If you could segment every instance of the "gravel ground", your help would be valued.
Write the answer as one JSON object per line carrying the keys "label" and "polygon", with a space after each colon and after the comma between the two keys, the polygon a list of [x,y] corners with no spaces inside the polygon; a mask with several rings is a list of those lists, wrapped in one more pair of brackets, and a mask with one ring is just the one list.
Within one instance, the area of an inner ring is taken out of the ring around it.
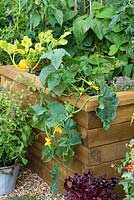
{"label": "gravel ground", "polygon": [[[19,197],[27,196],[33,196],[38,197],[36,199],[43,200],[64,200],[64,199],[62,195],[58,195],[57,198],[53,196],[50,190],[50,189],[49,185],[45,182],[44,182],[42,178],[39,177],[36,173],[32,173],[29,169],[25,168],[24,168],[20,170],[19,177],[18,176],[16,188],[14,192],[7,195],[1,196],[0,195],[0,200],[13,199],[11,198],[15,199],[12,197],[18,197],[18,199],[20,199]],[[32,199],[34,200],[34,199],[34,198],[30,198]],[[29,198],[27,199],[29,200]]]}

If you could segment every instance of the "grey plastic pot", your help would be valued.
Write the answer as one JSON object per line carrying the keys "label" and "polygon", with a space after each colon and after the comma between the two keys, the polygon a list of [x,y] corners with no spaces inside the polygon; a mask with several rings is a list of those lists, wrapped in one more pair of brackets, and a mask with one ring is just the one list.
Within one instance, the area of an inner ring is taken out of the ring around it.
{"label": "grey plastic pot", "polygon": [[14,165],[6,167],[1,167],[0,170],[0,195],[2,195],[10,193],[13,191],[14,191],[16,184],[16,182],[18,175],[20,167],[20,164],[16,164],[18,165]]}

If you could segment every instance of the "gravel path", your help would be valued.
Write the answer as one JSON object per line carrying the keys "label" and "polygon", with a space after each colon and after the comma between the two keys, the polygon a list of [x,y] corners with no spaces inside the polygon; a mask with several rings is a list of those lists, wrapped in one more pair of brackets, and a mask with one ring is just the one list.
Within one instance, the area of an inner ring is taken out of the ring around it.
{"label": "gravel path", "polygon": [[[16,188],[14,192],[7,195],[1,196],[0,195],[0,200],[4,200],[10,198],[13,200],[16,197],[16,200],[18,196],[18,200],[20,199],[24,200],[22,199],[26,199],[22,197],[26,195],[31,196],[35,196],[40,200],[64,200],[63,196],[62,195],[58,195],[57,198],[53,196],[50,190],[50,188],[47,183],[43,181],[44,180],[37,175],[38,174],[33,173],[28,169],[26,168],[24,168],[20,170],[19,177],[18,176]],[[13,197],[14,197],[13,199],[11,198]],[[22,198],[19,198],[20,197]]]}

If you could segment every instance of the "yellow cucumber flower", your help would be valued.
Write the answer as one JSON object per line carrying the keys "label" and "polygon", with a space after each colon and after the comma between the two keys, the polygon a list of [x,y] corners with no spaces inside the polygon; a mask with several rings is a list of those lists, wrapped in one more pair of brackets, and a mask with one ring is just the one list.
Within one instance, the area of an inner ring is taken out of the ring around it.
{"label": "yellow cucumber flower", "polygon": [[99,90],[99,87],[95,85],[94,85],[91,87],[97,91]]}
{"label": "yellow cucumber flower", "polygon": [[84,91],[84,88],[83,87],[79,87],[79,91],[82,92]]}
{"label": "yellow cucumber flower", "polygon": [[49,146],[50,147],[52,143],[51,140],[51,138],[45,137],[45,141],[46,141],[44,145],[45,146]]}
{"label": "yellow cucumber flower", "polygon": [[87,83],[89,86],[93,86],[93,82],[92,81],[88,81]]}
{"label": "yellow cucumber flower", "polygon": [[56,127],[55,128],[56,132],[60,133],[61,135],[62,133],[62,127],[58,126]]}

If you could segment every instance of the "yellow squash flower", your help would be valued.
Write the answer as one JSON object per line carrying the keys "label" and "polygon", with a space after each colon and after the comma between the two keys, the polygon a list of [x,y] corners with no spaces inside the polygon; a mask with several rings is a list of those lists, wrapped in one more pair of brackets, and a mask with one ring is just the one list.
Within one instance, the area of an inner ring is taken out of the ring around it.
{"label": "yellow squash flower", "polygon": [[60,133],[61,135],[62,133],[62,127],[58,126],[56,127],[55,128],[56,132]]}
{"label": "yellow squash flower", "polygon": [[27,70],[25,69],[29,68],[29,66],[28,62],[24,59],[20,60],[20,61],[18,65],[18,68],[21,70]]}
{"label": "yellow squash flower", "polygon": [[45,141],[46,141],[44,145],[45,146],[49,146],[50,147],[52,143],[50,138],[46,137],[45,136]]}

